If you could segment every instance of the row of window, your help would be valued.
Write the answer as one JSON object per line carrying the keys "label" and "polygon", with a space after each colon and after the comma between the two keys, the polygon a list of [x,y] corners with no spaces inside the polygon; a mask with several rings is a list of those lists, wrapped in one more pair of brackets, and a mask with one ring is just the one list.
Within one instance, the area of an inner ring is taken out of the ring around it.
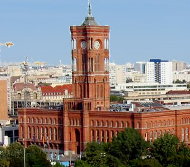
{"label": "row of window", "polygon": [[116,121],[107,121],[109,120],[105,121],[93,120],[91,122],[91,127],[112,127],[119,128],[123,128],[127,127],[125,128],[129,127],[129,122],[127,121],[128,122],[120,121],[122,122]]}
{"label": "row of window", "polygon": [[[28,126],[27,128],[27,139],[32,139],[34,143],[36,139],[37,140],[43,140],[43,142],[47,142],[47,143],[52,140],[61,140],[63,136],[63,132],[62,128],[55,128],[39,127],[32,127]],[[26,137],[25,135],[24,137],[24,133],[22,125],[20,128],[20,133],[23,138]]]}
{"label": "row of window", "polygon": [[[33,118],[27,118],[26,122],[27,120],[27,123],[31,123],[34,124],[32,123],[37,124],[62,124],[62,120],[60,117],[59,119],[53,118],[55,119],[49,118],[35,118],[31,117]],[[21,119],[20,118],[19,123],[24,123],[22,116]]]}
{"label": "row of window", "polygon": [[109,142],[111,141],[113,137],[118,135],[119,131],[115,131],[103,130],[91,130],[91,141],[100,142]]}
{"label": "row of window", "polygon": [[175,134],[175,130],[173,129],[167,129],[169,130],[164,130],[152,131],[145,133],[145,136],[144,137],[146,141],[152,141],[160,137],[166,133],[173,134]]}
{"label": "row of window", "polygon": [[65,92],[60,92],[46,93],[42,93],[43,96],[48,95],[61,95],[68,94],[68,90],[63,91]]}
{"label": "row of window", "polygon": [[190,118],[182,118],[181,120],[181,124],[190,124]]}
{"label": "row of window", "polygon": [[144,126],[144,128],[153,128],[158,127],[173,126],[174,124],[174,120],[173,119],[171,120],[158,121],[152,122],[153,121],[149,122],[146,122]]}

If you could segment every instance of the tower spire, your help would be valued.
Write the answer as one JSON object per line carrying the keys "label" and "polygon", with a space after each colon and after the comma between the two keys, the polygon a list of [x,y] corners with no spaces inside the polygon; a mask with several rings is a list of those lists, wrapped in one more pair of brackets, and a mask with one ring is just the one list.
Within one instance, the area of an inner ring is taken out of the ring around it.
{"label": "tower spire", "polygon": [[92,17],[92,13],[91,0],[88,0],[88,17]]}

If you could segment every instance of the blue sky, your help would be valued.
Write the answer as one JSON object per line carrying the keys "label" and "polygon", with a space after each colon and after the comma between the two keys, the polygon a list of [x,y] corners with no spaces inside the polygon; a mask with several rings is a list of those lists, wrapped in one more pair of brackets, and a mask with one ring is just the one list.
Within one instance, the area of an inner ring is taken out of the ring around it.
{"label": "blue sky", "polygon": [[[110,43],[111,49],[110,51],[111,61],[120,64],[124,64],[128,62],[145,61],[149,60],[151,58],[157,58],[190,62],[190,0],[92,0],[93,15],[95,16],[97,22],[102,25],[111,25]],[[46,62],[49,64],[58,64],[60,59],[63,64],[70,64],[71,60],[69,25],[79,25],[83,22],[84,18],[87,14],[87,0],[4,0],[0,0],[0,42],[12,41],[16,44],[11,48],[2,47],[1,57],[1,61],[6,62],[16,62],[23,61],[27,55],[30,61],[41,61]]]}

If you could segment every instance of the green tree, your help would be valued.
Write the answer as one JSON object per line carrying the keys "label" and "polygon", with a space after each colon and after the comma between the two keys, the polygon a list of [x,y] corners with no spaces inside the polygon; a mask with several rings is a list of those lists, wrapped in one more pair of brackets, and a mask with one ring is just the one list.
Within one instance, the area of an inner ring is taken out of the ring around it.
{"label": "green tree", "polygon": [[75,167],[91,167],[86,161],[82,160],[77,160],[75,163]]}
{"label": "green tree", "polygon": [[106,143],[102,143],[92,142],[93,143],[88,143],[85,151],[84,156],[82,159],[84,159],[90,166],[95,167],[101,167],[106,166],[106,155],[105,148],[107,144]]}
{"label": "green tree", "polygon": [[16,143],[11,144],[6,148],[5,152],[5,156],[6,160],[10,163],[10,167],[23,167],[23,162],[24,148],[21,144],[16,142]]}
{"label": "green tree", "polygon": [[137,130],[130,128],[126,128],[125,131],[119,133],[117,137],[114,137],[110,146],[110,150],[107,151],[113,156],[119,159],[122,163],[127,165],[128,164],[130,160],[132,160],[140,158],[145,154],[146,156],[146,151],[148,147],[148,143],[144,140]]}
{"label": "green tree", "polygon": [[181,142],[178,148],[177,153],[177,154],[174,159],[175,163],[174,164],[178,167],[184,167],[188,166],[186,167],[190,166],[190,149],[186,144],[182,143]]}
{"label": "green tree", "polygon": [[159,161],[153,158],[151,159],[136,159],[132,161],[131,161],[129,166],[132,167],[162,167],[162,165],[158,162]]}
{"label": "green tree", "polygon": [[174,160],[177,155],[177,153],[179,141],[177,137],[173,135],[165,133],[164,136],[163,136],[159,138],[154,141],[151,149],[151,153],[152,157],[153,157],[159,161],[163,166],[168,166],[170,164],[174,164]]}
{"label": "green tree", "polygon": [[50,161],[48,159],[47,161],[47,156],[45,152],[43,152],[43,150],[37,146],[35,145],[31,145],[27,148],[26,149],[26,159],[27,167],[51,167]]}
{"label": "green tree", "polygon": [[10,162],[4,158],[2,159],[0,159],[0,167],[10,167]]}
{"label": "green tree", "polygon": [[125,97],[113,95],[110,95],[110,101],[113,102],[123,102],[124,98]]}

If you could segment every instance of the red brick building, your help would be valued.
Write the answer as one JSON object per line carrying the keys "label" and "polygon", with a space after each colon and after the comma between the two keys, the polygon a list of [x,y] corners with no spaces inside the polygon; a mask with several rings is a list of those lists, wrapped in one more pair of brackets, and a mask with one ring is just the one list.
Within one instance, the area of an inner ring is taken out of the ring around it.
{"label": "red brick building", "polygon": [[174,134],[178,136],[182,140],[189,143],[190,127],[190,109],[182,110],[172,110],[161,107],[151,107],[137,106],[133,112],[120,110],[120,112],[110,111],[110,96],[108,64],[109,64],[109,26],[99,26],[91,14],[91,10],[89,7],[89,13],[85,20],[81,26],[71,26],[72,51],[73,79],[72,87],[73,93],[73,98],[63,100],[63,109],[58,110],[37,108],[27,108],[19,110],[19,140],[27,146],[33,143],[35,143],[43,147],[45,145],[52,150],[56,149],[68,156],[70,151],[74,154],[78,154],[83,151],[87,142],[95,141],[102,142],[110,142],[114,136],[127,127],[131,127],[139,130],[139,131],[145,139],[151,141],[155,139],[166,132]]}

